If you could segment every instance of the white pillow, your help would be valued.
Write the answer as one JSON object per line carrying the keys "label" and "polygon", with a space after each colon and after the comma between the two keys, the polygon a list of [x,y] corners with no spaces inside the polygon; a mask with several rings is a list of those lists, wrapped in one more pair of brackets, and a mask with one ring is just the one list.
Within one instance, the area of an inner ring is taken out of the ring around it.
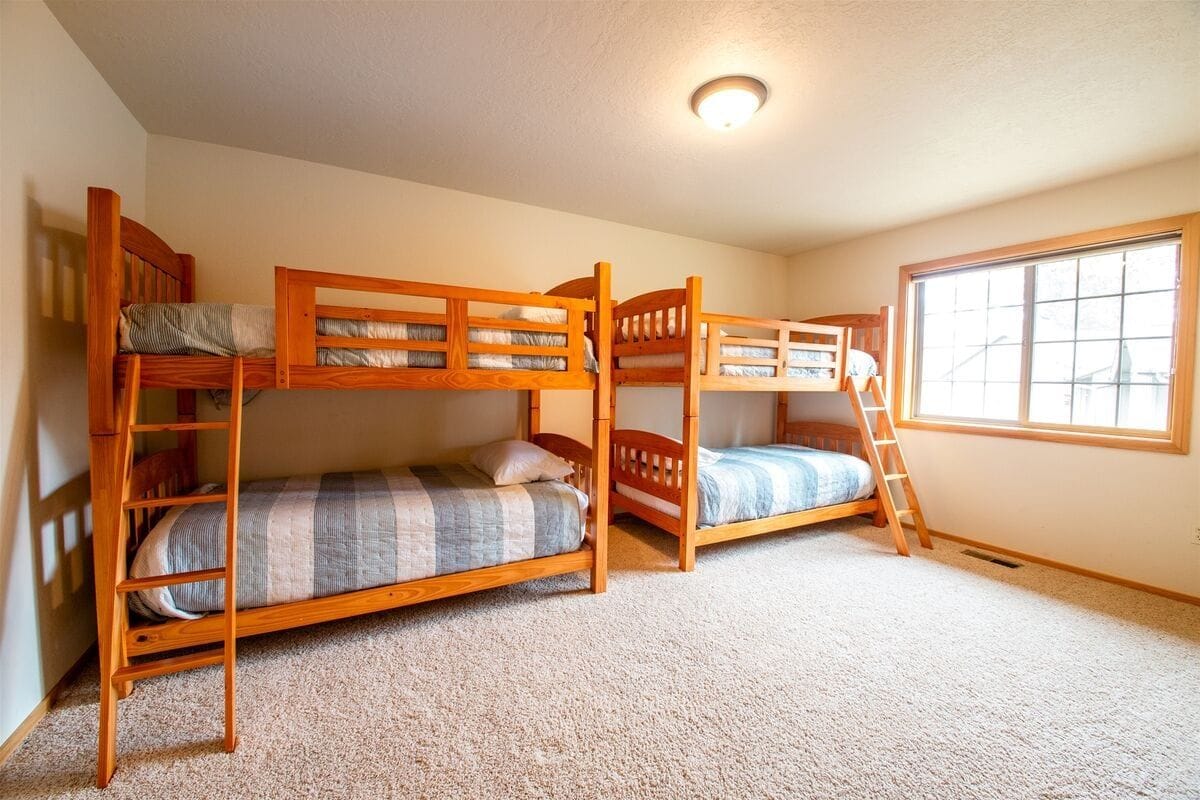
{"label": "white pillow", "polygon": [[517,306],[506,310],[500,315],[501,319],[563,324],[567,322],[568,314],[567,309],[535,306]]}
{"label": "white pillow", "polygon": [[574,468],[564,460],[530,442],[518,440],[505,440],[478,447],[471,455],[472,464],[491,476],[496,486],[503,486],[547,480],[561,479],[572,473]]}
{"label": "white pillow", "polygon": [[715,463],[723,458],[723,454],[698,446],[697,451],[697,461],[700,466],[707,466]]}

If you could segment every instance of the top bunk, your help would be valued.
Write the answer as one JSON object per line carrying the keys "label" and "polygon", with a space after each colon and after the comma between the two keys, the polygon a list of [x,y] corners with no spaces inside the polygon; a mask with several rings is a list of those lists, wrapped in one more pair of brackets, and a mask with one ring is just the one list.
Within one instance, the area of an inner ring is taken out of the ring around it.
{"label": "top bunk", "polygon": [[613,385],[640,386],[684,386],[700,391],[844,391],[850,384],[865,392],[871,375],[889,378],[893,367],[894,318],[892,306],[883,306],[878,313],[830,315],[797,322],[707,312],[703,309],[701,277],[688,277],[685,287],[653,291],[618,304],[613,311]]}
{"label": "top bunk", "polygon": [[88,188],[88,319],[89,419],[91,433],[115,433],[115,397],[133,354],[139,354],[141,385],[147,388],[201,389],[230,387],[233,356],[244,356],[245,388],[595,390],[608,381],[611,310],[609,264],[596,263],[592,274],[557,285],[544,294],[518,292],[275,267],[275,308],[195,303],[196,269],[194,257],[176,252],[144,225],[120,215],[120,196],[108,189]]}

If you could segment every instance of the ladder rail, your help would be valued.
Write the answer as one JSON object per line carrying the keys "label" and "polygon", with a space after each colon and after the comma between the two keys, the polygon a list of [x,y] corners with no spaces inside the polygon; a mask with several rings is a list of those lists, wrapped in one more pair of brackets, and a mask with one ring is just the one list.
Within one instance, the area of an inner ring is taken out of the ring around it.
{"label": "ladder rail", "polygon": [[877,414],[877,426],[881,420],[886,424],[889,437],[895,442],[889,449],[896,471],[906,476],[900,480],[901,488],[911,513],[920,544],[927,549],[932,549],[932,542],[909,470],[888,406],[882,383],[879,376],[872,376],[869,381],[869,386],[876,403],[884,409]]}
{"label": "ladder rail", "polygon": [[[878,376],[871,376],[867,382],[867,389],[870,393],[872,405],[865,405],[860,393],[852,380],[847,381],[846,388],[863,441],[863,447],[876,481],[876,495],[882,507],[898,554],[909,556],[909,548],[904,533],[901,517],[910,515],[922,546],[931,549],[932,544],[911,477],[888,407],[882,384]],[[899,483],[907,505],[904,509],[897,506],[891,487],[893,483]],[[875,413],[874,427],[867,415]]]}
{"label": "ladder rail", "polygon": [[897,552],[901,555],[908,556],[909,550],[889,486],[881,477],[885,471],[880,452],[875,444],[874,435],[867,417],[867,412],[853,382],[849,382],[848,387],[852,408],[863,439],[863,446],[876,481],[876,494],[878,501],[882,504]]}
{"label": "ladder rail", "polygon": [[[112,654],[101,662],[101,697],[97,784],[102,788],[107,785],[115,768],[116,700],[129,694],[133,681],[221,663],[224,673],[224,749],[231,753],[236,747],[236,652],[237,618],[236,612],[238,499],[239,493],[244,359],[236,356],[232,361],[230,420],[224,422],[138,423],[141,386],[141,358],[132,354],[126,372],[114,458],[109,463],[116,467],[119,489],[112,507],[116,534],[104,555],[111,560],[112,598],[105,597],[105,605],[112,601],[112,614],[101,618],[101,625],[114,628]],[[196,653],[130,663],[127,653],[125,637],[118,633],[127,612],[126,596],[135,591],[212,580],[225,581],[225,633],[223,646]],[[189,506],[204,503],[224,503],[226,512],[225,548],[227,556],[223,567],[129,579],[125,549],[130,535],[130,511],[171,506]],[[227,429],[229,438],[225,491],[200,495],[131,498],[136,433],[175,432],[180,434]]]}
{"label": "ladder rail", "polygon": [[225,725],[224,746],[225,752],[233,752],[237,744],[236,719],[236,656],[237,634],[236,614],[237,536],[239,486],[240,476],[240,455],[244,369],[242,357],[235,357],[231,390],[226,481],[225,602],[224,680],[225,684],[224,719]]}

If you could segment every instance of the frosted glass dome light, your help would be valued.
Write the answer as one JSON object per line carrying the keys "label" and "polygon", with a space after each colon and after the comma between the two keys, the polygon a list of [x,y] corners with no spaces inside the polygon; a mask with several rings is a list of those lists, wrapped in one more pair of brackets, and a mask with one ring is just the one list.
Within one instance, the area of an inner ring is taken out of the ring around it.
{"label": "frosted glass dome light", "polygon": [[765,102],[767,97],[767,88],[760,80],[747,76],[725,76],[710,81],[697,88],[691,98],[692,109],[707,125],[717,130],[729,130],[743,126]]}

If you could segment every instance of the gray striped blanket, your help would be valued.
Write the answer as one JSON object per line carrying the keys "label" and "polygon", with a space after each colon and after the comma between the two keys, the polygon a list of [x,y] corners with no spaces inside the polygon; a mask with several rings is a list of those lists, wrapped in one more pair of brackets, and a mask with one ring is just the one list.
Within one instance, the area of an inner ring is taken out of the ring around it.
{"label": "gray striped blanket", "polygon": [[785,444],[717,449],[721,457],[716,462],[701,467],[697,473],[698,524],[713,526],[838,504],[867,497],[874,491],[875,481],[869,465],[861,459],[849,455]]}
{"label": "gray striped blanket", "polygon": [[[573,551],[580,547],[586,519],[587,496],[561,480],[497,487],[489,476],[467,463],[305,476],[243,484],[238,504],[238,608],[268,606]],[[158,523],[136,553],[130,575],[138,577],[220,567],[224,562],[225,513],[223,503],[174,508]],[[223,581],[207,581],[139,592],[139,608],[166,617],[191,618],[223,608]]]}
{"label": "gray striped blanket", "polygon": [[[275,316],[274,308],[253,305],[202,303],[133,304],[122,309],[119,324],[121,351],[144,354],[270,357],[274,355]],[[327,366],[445,368],[445,352],[395,349],[318,348],[317,364]],[[429,341],[446,341],[446,327],[438,325],[318,318],[317,335],[328,336]],[[468,354],[468,367],[478,369],[553,371],[566,371],[568,359],[558,356],[514,355],[476,353]],[[566,334],[504,329],[470,328],[469,340],[480,343],[550,347],[567,346]],[[590,372],[598,371],[591,341],[586,340],[585,367]]]}

